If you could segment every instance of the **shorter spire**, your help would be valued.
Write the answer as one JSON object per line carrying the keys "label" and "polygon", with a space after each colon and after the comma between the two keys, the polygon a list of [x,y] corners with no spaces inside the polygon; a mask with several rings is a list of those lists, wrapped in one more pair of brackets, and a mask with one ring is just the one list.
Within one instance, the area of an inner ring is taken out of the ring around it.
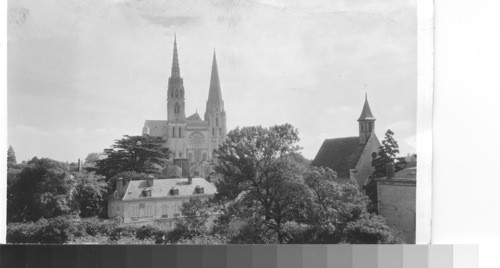
{"label": "shorter spire", "polygon": [[367,120],[374,121],[376,120],[371,111],[368,101],[367,97],[367,93],[365,91],[365,100],[364,104],[363,109],[360,116],[358,120],[359,121]]}
{"label": "shorter spire", "polygon": [[209,91],[208,104],[212,107],[223,107],[221,90],[219,78],[218,69],[215,49],[214,49],[211,75]]}

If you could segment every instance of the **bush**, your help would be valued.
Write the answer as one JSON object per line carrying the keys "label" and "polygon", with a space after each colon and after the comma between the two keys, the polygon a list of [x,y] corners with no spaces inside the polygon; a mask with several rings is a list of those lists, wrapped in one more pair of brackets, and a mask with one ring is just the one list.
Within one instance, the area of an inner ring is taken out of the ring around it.
{"label": "bush", "polygon": [[95,217],[82,219],[65,216],[62,216],[50,219],[41,219],[35,222],[17,223],[9,223],[7,227],[7,243],[37,243],[60,244],[68,243],[73,244],[124,244],[128,242],[136,244],[140,244],[142,240],[144,244],[156,243],[159,244],[164,243],[164,238],[166,233],[155,227],[147,226],[140,227],[136,226],[125,225],[113,220],[101,220]]}

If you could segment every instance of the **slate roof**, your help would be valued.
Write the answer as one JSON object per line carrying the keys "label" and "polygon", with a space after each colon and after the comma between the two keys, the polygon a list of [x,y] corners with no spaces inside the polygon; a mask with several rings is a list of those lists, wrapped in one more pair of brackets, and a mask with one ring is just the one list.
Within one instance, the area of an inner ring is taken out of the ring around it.
{"label": "slate roof", "polygon": [[[204,187],[204,195],[212,195],[216,193],[216,186],[203,178],[192,178],[192,183],[188,184],[188,178],[178,178],[176,179],[154,179],[152,187],[149,185],[147,180],[142,180],[130,181],[124,194],[123,200],[130,200],[145,199],[150,197],[143,197],[143,191],[150,189],[151,191],[151,198],[170,198],[190,196],[195,195],[195,190],[197,186]],[[179,190],[179,195],[172,195],[170,190],[174,187]]]}
{"label": "slate roof", "polygon": [[203,121],[197,112],[187,118],[186,120],[191,121]]}
{"label": "slate roof", "polygon": [[365,100],[362,112],[359,118],[358,117],[358,121],[368,120],[371,121],[375,121],[375,118],[372,113],[367,99],[367,97],[365,94]]}
{"label": "slate roof", "polygon": [[326,139],[323,143],[311,164],[313,166],[319,166],[328,167],[337,172],[337,176],[340,178],[350,178],[350,170],[355,168],[362,154],[365,145],[359,143],[359,136],[347,137],[342,138]]}
{"label": "slate roof", "polygon": [[145,122],[145,126],[148,127],[149,131],[149,134],[152,136],[163,136],[167,134],[168,128],[168,122],[165,120],[146,120]]}
{"label": "slate roof", "polygon": [[416,176],[417,172],[416,167],[409,167],[411,168],[406,168],[394,174],[394,178],[415,179],[416,179]]}

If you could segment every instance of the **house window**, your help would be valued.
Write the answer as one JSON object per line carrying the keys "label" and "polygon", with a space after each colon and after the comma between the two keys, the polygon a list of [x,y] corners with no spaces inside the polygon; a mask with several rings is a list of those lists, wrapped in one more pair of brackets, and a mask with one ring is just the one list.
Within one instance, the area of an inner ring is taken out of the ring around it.
{"label": "house window", "polygon": [[204,188],[202,186],[198,185],[197,185],[195,189],[196,194],[203,194],[204,192]]}
{"label": "house window", "polygon": [[174,187],[172,187],[170,191],[170,194],[173,195],[179,195],[179,189]]}

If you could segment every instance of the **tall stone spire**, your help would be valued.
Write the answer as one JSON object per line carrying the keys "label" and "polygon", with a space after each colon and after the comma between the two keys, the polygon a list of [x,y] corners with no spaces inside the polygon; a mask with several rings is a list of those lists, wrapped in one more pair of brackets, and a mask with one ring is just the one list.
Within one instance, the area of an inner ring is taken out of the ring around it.
{"label": "tall stone spire", "polygon": [[220,110],[224,110],[219,77],[218,70],[218,69],[215,50],[214,49],[213,57],[213,61],[212,66],[210,83],[208,100],[207,103],[207,110],[211,109]]}
{"label": "tall stone spire", "polygon": [[179,61],[178,57],[177,48],[176,36],[174,34],[174,44],[172,64],[171,75],[168,81],[168,95],[167,99],[168,119],[170,121],[181,122],[185,121],[185,104],[184,91],[183,80],[180,75]]}
{"label": "tall stone spire", "polygon": [[226,113],[224,109],[224,103],[222,97],[215,50],[214,50],[211,74],[209,92],[206,108],[205,116],[205,120],[209,126],[209,136],[210,144],[209,157],[213,157],[212,152],[220,146],[225,139],[227,134],[226,121]]}
{"label": "tall stone spire", "polygon": [[359,126],[359,140],[360,144],[366,144],[372,132],[374,132],[375,124],[375,120],[376,120],[371,111],[367,98],[367,93],[365,93],[365,100],[362,112],[358,120]]}
{"label": "tall stone spire", "polygon": [[176,76],[180,76],[180,70],[178,56],[176,38],[176,34],[174,34],[174,41],[173,58],[171,73],[173,77],[175,74]]}

